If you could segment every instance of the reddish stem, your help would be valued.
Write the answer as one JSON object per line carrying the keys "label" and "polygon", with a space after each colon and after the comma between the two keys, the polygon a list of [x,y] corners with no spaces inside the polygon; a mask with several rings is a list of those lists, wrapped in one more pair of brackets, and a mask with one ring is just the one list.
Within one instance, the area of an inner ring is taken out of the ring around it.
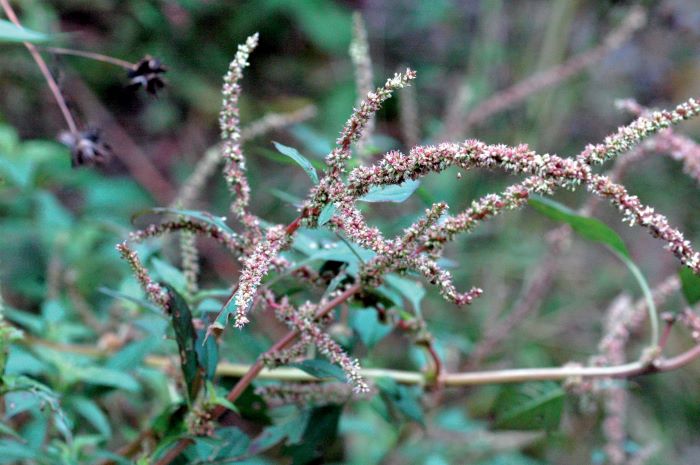
{"label": "reddish stem", "polygon": [[[64,98],[56,82],[50,72],[45,62],[34,45],[28,42],[23,43],[32,56],[44,77],[61,111],[70,131],[75,134],[78,133],[77,126],[68,108]],[[23,28],[8,0],[0,0],[0,3],[11,22],[23,30]]]}
{"label": "reddish stem", "polygon": [[[226,397],[231,402],[235,402],[246,389],[264,368],[263,357],[259,357],[258,359],[234,386]],[[346,301],[354,295],[360,290],[360,284],[355,284],[347,289],[342,293],[319,309],[316,314],[316,320],[326,315],[337,306]],[[191,439],[185,438],[177,441],[174,447],[154,465],[168,465],[184,451],[191,443]],[[289,332],[275,343],[266,353],[270,353],[284,349],[292,343],[300,333],[295,330]],[[221,417],[228,409],[220,405],[212,411],[212,419],[215,420]]]}
{"label": "reddish stem", "polygon": [[433,372],[431,375],[431,377],[435,382],[438,388],[442,386],[443,383],[444,367],[439,356],[436,351],[434,345],[432,341],[428,341],[425,346],[428,353],[432,361],[433,367]]}

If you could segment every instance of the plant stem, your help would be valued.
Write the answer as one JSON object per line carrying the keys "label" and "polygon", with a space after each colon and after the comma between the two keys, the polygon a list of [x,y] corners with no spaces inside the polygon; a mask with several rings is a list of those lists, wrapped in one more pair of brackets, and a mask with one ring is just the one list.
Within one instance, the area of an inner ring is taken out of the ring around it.
{"label": "plant stem", "polygon": [[[451,373],[443,373],[441,379],[443,384],[448,387],[491,384],[514,383],[550,380],[564,380],[577,377],[588,378],[627,378],[649,373],[673,371],[684,366],[700,357],[700,343],[676,356],[669,358],[659,358],[652,362],[637,361],[621,365],[602,367],[559,367],[512,369]],[[217,367],[216,376],[241,378],[239,385],[246,376],[255,371],[256,375],[252,378],[292,382],[311,382],[320,380],[301,370],[293,368],[256,369],[257,365],[239,364],[222,362]],[[388,377],[402,384],[427,385],[426,374],[419,372],[377,368],[359,370],[362,376],[369,379]],[[25,336],[23,342],[27,345],[41,345],[58,351],[76,353],[89,356],[104,356],[110,354],[91,346],[59,344],[31,337]],[[150,367],[165,368],[171,365],[172,361],[169,357],[159,356],[147,356],[144,362]],[[279,342],[272,347],[270,351],[283,341],[288,344],[287,338],[295,332],[290,332]]]}
{"label": "plant stem", "polygon": [[40,47],[44,50],[51,53],[75,56],[86,58],[110,64],[130,70],[134,69],[136,65],[127,61],[116,58],[98,53],[57,47]]}
{"label": "plant stem", "polygon": [[[264,368],[263,357],[259,357],[257,361],[247,369],[241,378],[230,391],[226,398],[231,402],[235,402],[256,377],[262,372]],[[346,301],[360,290],[361,286],[356,284],[347,289],[342,293],[319,309],[316,314],[316,319],[323,317],[337,306]],[[186,438],[178,440],[171,450],[153,465],[168,465],[176,458],[191,444],[190,439]],[[300,333],[295,330],[289,332],[275,343],[266,353],[272,353],[283,349],[293,342]],[[220,418],[228,409],[219,404],[212,412],[212,421]],[[290,235],[297,229],[292,228]]]}
{"label": "plant stem", "polygon": [[[23,43],[32,56],[44,77],[61,111],[71,133],[78,133],[77,126],[68,108],[65,100],[60,90],[58,85],[49,70],[47,65],[34,45],[28,42]],[[17,17],[8,0],[0,0],[3,9],[10,20],[20,28],[23,28]]]}
{"label": "plant stem", "polygon": [[[233,388],[232,388],[227,397],[230,402],[234,402],[237,399],[264,368],[263,357],[259,357],[255,364],[254,363]],[[360,284],[355,284],[347,289],[342,293],[319,309],[316,314],[316,319],[322,318],[337,306],[346,301],[360,290]],[[295,330],[289,332],[275,343],[266,353],[272,353],[283,349],[293,342],[300,333]],[[213,418],[219,418],[227,409],[222,406],[217,406],[213,413]]]}

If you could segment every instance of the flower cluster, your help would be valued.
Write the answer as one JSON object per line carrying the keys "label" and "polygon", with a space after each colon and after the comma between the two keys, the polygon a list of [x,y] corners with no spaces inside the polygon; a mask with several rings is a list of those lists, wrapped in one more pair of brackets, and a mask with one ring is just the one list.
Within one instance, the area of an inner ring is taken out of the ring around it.
{"label": "flower cluster", "polygon": [[349,383],[353,385],[354,392],[364,393],[369,391],[369,386],[360,373],[359,361],[348,356],[338,343],[331,338],[315,320],[318,306],[308,302],[296,309],[285,298],[278,304],[269,302],[276,310],[276,316],[291,328],[299,332],[302,344],[307,345],[314,345],[326,357],[333,363],[338,364],[344,372]]}
{"label": "flower cluster", "polygon": [[403,73],[397,73],[391,78],[387,80],[384,86],[376,89],[376,91],[368,93],[366,97],[355,110],[345,126],[336,142],[337,146],[326,158],[326,162],[332,172],[341,173],[344,169],[344,164],[350,157],[350,145],[361,137],[361,134],[373,115],[378,111],[384,101],[391,97],[393,91],[407,86],[411,80],[415,79],[416,75],[415,71],[408,69]]}
{"label": "flower cluster", "polygon": [[309,405],[319,406],[337,404],[342,405],[351,399],[356,400],[365,400],[370,398],[375,394],[372,388],[364,392],[355,392],[349,385],[340,383],[312,383],[308,384],[280,384],[261,386],[254,391],[259,395],[264,398],[268,406],[273,407],[277,407],[287,405],[295,405],[305,407]]}
{"label": "flower cluster", "polygon": [[145,267],[143,265],[137,253],[128,246],[125,241],[117,245],[117,249],[120,253],[123,259],[129,263],[133,271],[136,278],[150,299],[164,309],[169,308],[169,297],[167,291],[159,284],[153,281]]}
{"label": "flower cluster", "polygon": [[660,132],[654,139],[654,148],[657,152],[666,153],[674,159],[683,162],[683,171],[697,182],[700,183],[700,146],[696,142],[689,138],[676,134],[670,128]]}
{"label": "flower cluster", "polygon": [[[438,264],[446,243],[495,215],[524,206],[533,193],[549,195],[559,188],[574,189],[583,184],[592,194],[609,201],[621,210],[626,221],[645,227],[655,236],[662,239],[683,264],[700,274],[700,256],[678,230],[670,226],[667,220],[611,179],[593,172],[593,166],[613,158],[655,135],[686,160],[695,148],[676,139],[670,142],[667,130],[671,125],[700,114],[700,104],[691,99],[672,110],[645,114],[596,145],[589,145],[576,157],[566,158],[551,154],[538,154],[525,145],[511,146],[484,143],[476,140],[413,147],[405,154],[393,149],[372,166],[360,166],[346,173],[346,163],[351,156],[351,145],[363,137],[373,116],[396,89],[405,88],[416,76],[412,70],[397,74],[359,103],[342,130],[334,148],[326,157],[327,169],[300,209],[300,215],[287,226],[266,224],[249,212],[250,190],[246,176],[238,108],[240,81],[250,53],[257,44],[257,33],[240,46],[224,80],[224,102],[220,117],[225,179],[234,198],[231,208],[243,229],[239,234],[230,234],[216,227],[186,220],[165,223],[131,235],[134,241],[176,229],[212,236],[227,245],[243,265],[232,298],[236,305],[233,325],[239,328],[248,323],[248,313],[253,303],[263,301],[276,310],[276,315],[292,329],[290,339],[263,358],[267,364],[283,364],[304,357],[309,346],[313,345],[332,362],[340,366],[356,392],[368,392],[369,386],[361,376],[358,361],[347,354],[326,330],[332,308],[368,288],[380,285],[386,273],[417,273],[437,287],[443,298],[458,305],[469,304],[483,292],[478,287],[459,293],[450,273]],[[427,210],[424,216],[395,238],[385,238],[379,229],[369,224],[355,203],[373,188],[401,184],[452,167],[468,170],[480,169],[498,169],[524,178],[499,193],[493,193],[476,200],[464,211],[448,216],[446,204],[438,203]],[[291,245],[300,226],[319,228],[319,216],[329,208],[333,209],[325,227],[340,233],[351,242],[374,252],[374,258],[362,264],[354,282],[342,291],[326,290],[332,296],[344,295],[340,301],[324,296],[317,305],[309,302],[297,307],[285,297],[280,299],[261,282],[271,270],[276,269],[315,285],[329,286],[321,273],[297,265],[279,255]],[[167,307],[167,293],[151,280],[135,254],[122,243],[119,250],[133,267],[141,284],[152,299]],[[301,341],[291,345],[297,335]]]}
{"label": "flower cluster", "polygon": [[700,342],[700,316],[688,308],[686,308],[679,317],[681,322],[691,331],[691,336],[695,341]]}
{"label": "flower cluster", "polygon": [[236,295],[236,305],[237,305],[234,325],[239,328],[248,323],[247,313],[250,305],[263,278],[267,273],[277,255],[289,242],[289,238],[286,234],[283,227],[279,226],[271,227],[267,232],[265,239],[258,242],[253,252],[245,258],[242,271],[239,280],[239,286]]}
{"label": "flower cluster", "polygon": [[597,195],[608,199],[623,212],[625,221],[632,225],[637,224],[648,229],[652,235],[667,242],[667,248],[685,265],[690,268],[696,273],[700,273],[700,253],[695,251],[689,241],[685,239],[683,234],[669,224],[668,220],[664,215],[656,213],[654,209],[641,203],[637,196],[629,195],[623,185],[613,183],[608,177],[600,175],[594,175],[588,185],[589,190]]}
{"label": "flower cluster", "polygon": [[246,214],[246,209],[250,199],[250,189],[245,173],[245,161],[241,146],[241,133],[238,104],[241,88],[238,82],[242,77],[242,70],[248,66],[248,57],[258,43],[258,33],[248,37],[244,45],[239,45],[235,58],[231,63],[228,72],[224,78],[223,93],[224,101],[219,120],[223,144],[222,149],[222,155],[226,163],[224,170],[224,177],[235,198],[231,208],[236,217],[243,218]]}
{"label": "flower cluster", "polygon": [[647,116],[642,116],[629,125],[622,127],[614,134],[605,138],[603,143],[595,145],[588,145],[584,151],[576,158],[588,164],[600,164],[629,150],[643,140],[673,125],[696,116],[700,114],[700,104],[695,99],[691,98],[670,111],[663,111],[653,112]]}

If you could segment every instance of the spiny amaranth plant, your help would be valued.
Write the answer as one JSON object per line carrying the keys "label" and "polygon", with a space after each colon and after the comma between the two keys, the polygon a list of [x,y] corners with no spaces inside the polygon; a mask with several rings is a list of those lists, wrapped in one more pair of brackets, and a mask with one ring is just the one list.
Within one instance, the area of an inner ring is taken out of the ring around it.
{"label": "spiny amaranth plant", "polygon": [[[225,399],[234,403],[264,368],[299,362],[307,358],[311,346],[342,370],[356,397],[374,393],[373,380],[384,375],[405,382],[430,386],[463,385],[534,380],[561,380],[579,390],[594,389],[591,380],[633,376],[644,373],[677,369],[700,356],[700,345],[668,360],[661,355],[666,338],[647,350],[639,361],[625,364],[620,352],[634,326],[643,322],[647,311],[679,285],[673,279],[633,307],[629,301],[612,306],[599,356],[588,366],[575,363],[555,368],[446,373],[426,324],[420,315],[398,315],[387,310],[374,296],[387,279],[397,275],[420,276],[438,289],[444,300],[460,306],[469,304],[484,292],[478,287],[459,292],[450,272],[441,263],[446,245],[494,216],[526,205],[534,195],[551,196],[559,189],[574,190],[584,186],[592,196],[608,201],[619,210],[624,222],[646,228],[691,272],[700,276],[700,255],[667,218],[629,193],[613,169],[611,176],[595,173],[594,168],[636,150],[664,147],[686,163],[686,171],[695,175],[697,145],[673,133],[671,127],[700,114],[700,103],[692,98],[668,111],[638,111],[637,119],[608,136],[601,143],[588,145],[573,157],[537,153],[525,145],[488,144],[475,140],[415,146],[406,153],[393,149],[374,162],[366,158],[352,170],[348,167],[358,143],[368,139],[368,126],[374,115],[395,91],[409,86],[417,74],[410,69],[396,74],[360,101],[342,130],[320,176],[310,167],[315,183],[298,210],[298,216],[288,224],[269,224],[251,211],[251,189],[247,179],[238,106],[243,72],[258,41],[257,33],[241,44],[224,80],[220,156],[224,164],[223,175],[233,198],[230,211],[236,224],[232,229],[223,217],[174,209],[161,210],[179,217],[135,232],[117,248],[133,269],[146,294],[167,313],[177,312],[180,298],[151,278],[129,243],[175,231],[210,236],[223,244],[238,260],[242,268],[221,311],[208,323],[207,338],[219,338],[229,325],[242,330],[254,314],[268,308],[291,330],[258,358],[257,362],[240,372],[240,378]],[[369,225],[357,202],[367,195],[389,188],[408,190],[418,180],[431,173],[439,173],[449,168],[498,170],[526,177],[498,193],[487,194],[462,211],[449,215],[446,203],[436,203],[426,210],[425,215],[397,236],[389,239],[376,227]],[[428,373],[402,373],[389,370],[364,371],[333,337],[333,310],[351,301],[369,302],[381,318],[412,335],[416,344],[425,348],[433,363]],[[289,252],[304,229],[326,229],[343,238],[348,254],[354,256],[327,279],[305,263],[297,263]],[[302,385],[287,384],[267,386],[257,389],[272,404],[314,402],[319,403],[350,399],[354,394],[334,383]],[[298,279],[303,286],[323,292],[316,302],[277,294],[265,280],[271,274]],[[618,391],[610,390],[606,407],[609,418],[605,427],[610,457],[618,456],[622,434],[619,429]],[[191,411],[200,420],[189,422],[195,435],[212,431],[206,424],[216,421],[228,410],[229,403],[205,404]],[[168,464],[192,442],[182,438],[157,463]],[[475,353],[477,364],[504,335],[490,335]],[[281,379],[310,381],[306,374],[279,371]],[[531,302],[547,290],[545,285],[529,289]],[[354,61],[362,63],[363,47],[354,47]],[[693,313],[683,319],[694,329],[698,326]],[[295,159],[307,169],[310,165],[296,152]],[[526,307],[513,315],[520,319],[529,311]],[[561,248],[561,239],[554,239],[553,251]],[[518,321],[505,322],[508,332]],[[185,382],[192,383],[191,376],[184,372]]]}

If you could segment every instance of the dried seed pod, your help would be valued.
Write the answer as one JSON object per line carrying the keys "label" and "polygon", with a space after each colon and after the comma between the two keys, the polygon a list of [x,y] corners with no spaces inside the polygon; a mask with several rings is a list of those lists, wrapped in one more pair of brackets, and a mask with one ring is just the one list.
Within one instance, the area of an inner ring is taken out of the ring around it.
{"label": "dried seed pod", "polygon": [[135,90],[142,87],[150,94],[155,96],[158,90],[164,88],[166,84],[162,77],[163,73],[167,72],[167,68],[163,66],[160,60],[147,55],[136,64],[134,68],[128,71],[129,84],[127,88]]}
{"label": "dried seed pod", "polygon": [[87,128],[89,129],[79,132],[64,131],[59,135],[58,140],[71,149],[71,164],[73,168],[84,165],[92,165],[105,163],[111,157],[111,147],[102,140],[99,129],[95,128]]}

